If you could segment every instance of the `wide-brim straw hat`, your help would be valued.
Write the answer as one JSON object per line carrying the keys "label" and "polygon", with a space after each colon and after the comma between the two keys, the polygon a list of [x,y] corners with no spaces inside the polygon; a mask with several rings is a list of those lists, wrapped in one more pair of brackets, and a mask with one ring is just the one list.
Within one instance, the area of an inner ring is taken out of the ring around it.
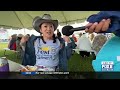
{"label": "wide-brim straw hat", "polygon": [[52,23],[54,27],[54,30],[56,30],[58,26],[58,20],[52,20],[52,19],[51,15],[47,14],[44,14],[42,17],[42,18],[38,16],[36,16],[33,20],[33,24],[32,22],[33,26],[33,27],[37,32],[41,33],[40,30],[40,28],[41,24],[46,23]]}

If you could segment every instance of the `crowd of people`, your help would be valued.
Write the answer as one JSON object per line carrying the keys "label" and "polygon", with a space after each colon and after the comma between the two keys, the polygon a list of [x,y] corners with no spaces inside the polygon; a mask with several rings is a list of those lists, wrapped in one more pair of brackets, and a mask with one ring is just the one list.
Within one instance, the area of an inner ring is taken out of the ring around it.
{"label": "crowd of people", "polygon": [[23,53],[22,55],[24,49],[20,44],[21,40],[23,37],[28,38],[31,36],[29,34],[23,35],[24,34],[20,34],[16,35],[18,34],[15,34],[11,35],[11,36],[9,40],[8,47],[10,50],[18,51],[18,54],[20,55],[18,55],[21,59],[22,57]]}

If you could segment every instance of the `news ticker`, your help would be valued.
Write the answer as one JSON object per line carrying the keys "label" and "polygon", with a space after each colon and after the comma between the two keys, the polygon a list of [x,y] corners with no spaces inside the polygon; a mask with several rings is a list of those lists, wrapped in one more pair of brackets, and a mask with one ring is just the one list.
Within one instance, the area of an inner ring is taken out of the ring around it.
{"label": "news ticker", "polygon": [[39,72],[35,71],[36,72],[31,72],[27,71],[29,72],[21,72],[22,75],[32,75],[45,74],[69,74],[69,72],[49,72],[51,71],[47,72],[48,71],[43,72]]}

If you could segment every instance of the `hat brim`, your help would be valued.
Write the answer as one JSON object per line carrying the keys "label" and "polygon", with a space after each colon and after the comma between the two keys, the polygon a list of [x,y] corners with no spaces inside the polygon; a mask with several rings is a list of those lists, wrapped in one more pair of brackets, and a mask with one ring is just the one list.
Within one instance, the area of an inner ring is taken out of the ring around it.
{"label": "hat brim", "polygon": [[33,23],[33,27],[36,31],[40,33],[40,25],[43,23],[52,23],[54,26],[54,30],[56,30],[58,26],[58,20],[48,20],[42,19],[38,19]]}

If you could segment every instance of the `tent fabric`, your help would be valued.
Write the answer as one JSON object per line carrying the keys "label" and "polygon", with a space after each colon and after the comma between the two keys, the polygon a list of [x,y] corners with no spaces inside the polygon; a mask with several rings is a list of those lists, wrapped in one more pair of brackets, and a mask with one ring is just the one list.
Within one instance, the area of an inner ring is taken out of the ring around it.
{"label": "tent fabric", "polygon": [[50,14],[53,18],[54,19],[58,19],[60,25],[63,25],[72,24],[76,22],[76,23],[85,21],[87,17],[91,15],[92,14],[98,13],[98,11],[0,11],[0,26],[6,28],[28,28],[28,29],[32,28],[32,22],[33,18],[37,16],[41,16],[46,13],[46,14]]}

